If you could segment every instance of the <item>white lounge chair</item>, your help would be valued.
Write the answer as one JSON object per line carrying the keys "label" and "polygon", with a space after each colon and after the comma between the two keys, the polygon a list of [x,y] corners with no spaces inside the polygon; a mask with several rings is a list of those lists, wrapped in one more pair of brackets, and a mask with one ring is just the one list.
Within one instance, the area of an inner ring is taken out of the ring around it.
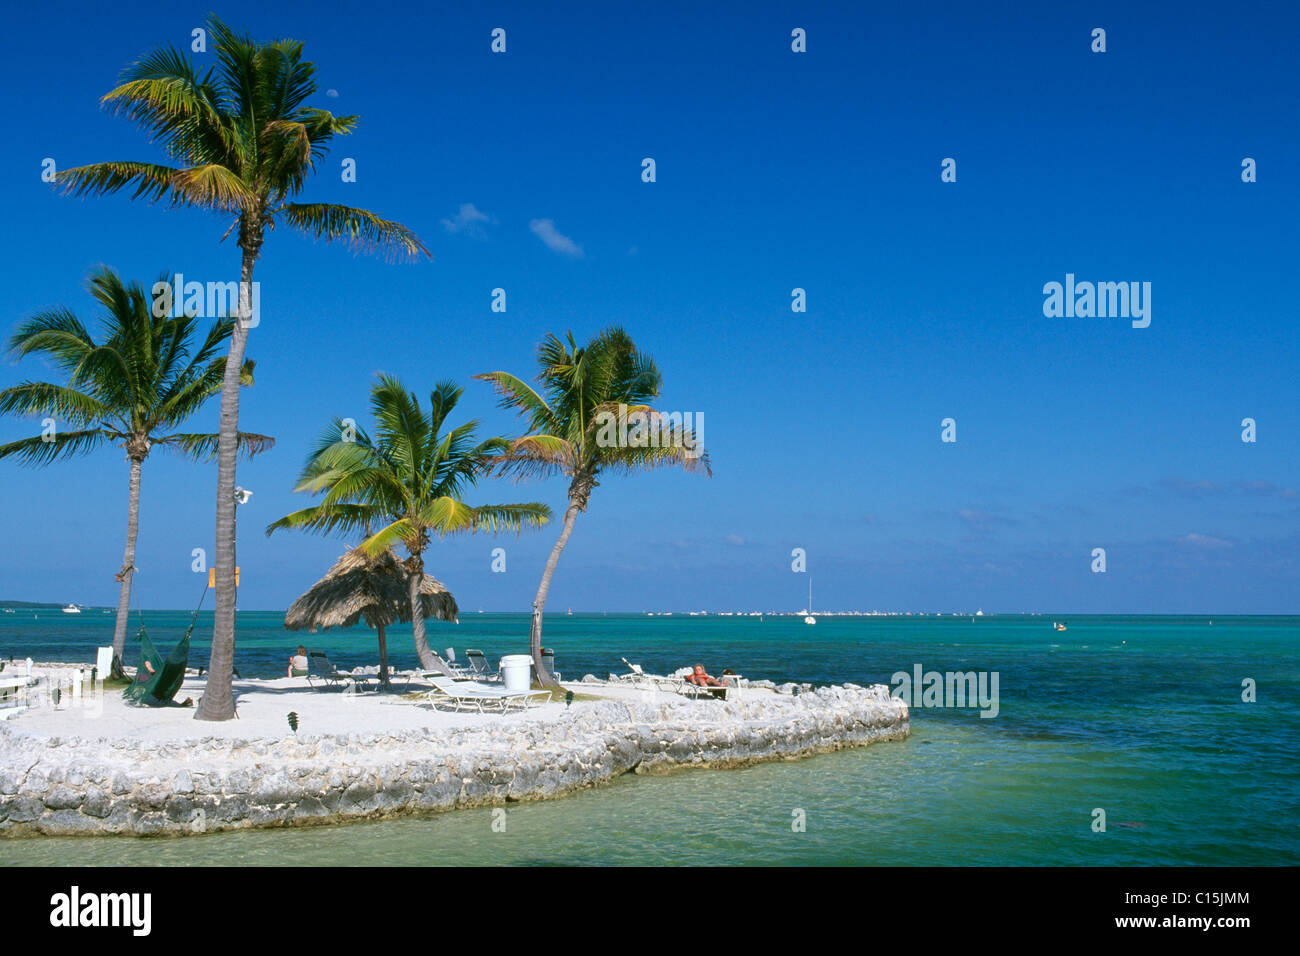
{"label": "white lounge chair", "polygon": [[431,700],[434,705],[444,701],[452,705],[456,710],[469,709],[484,713],[489,705],[505,712],[514,706],[526,711],[533,698],[545,695],[544,703],[551,700],[551,691],[509,691],[499,687],[491,687],[471,680],[457,681],[442,675],[429,677],[435,689],[431,693]]}
{"label": "white lounge chair", "polygon": [[625,657],[620,659],[628,666],[630,673],[619,675],[610,675],[615,681],[640,686],[648,686],[656,690],[678,691],[685,682],[682,677],[657,675],[646,673],[641,665],[631,663]]}
{"label": "white lounge chair", "polygon": [[479,649],[466,649],[466,663],[472,677],[482,680],[496,680],[500,671],[493,671],[490,667],[483,651]]}
{"label": "white lounge chair", "polygon": [[372,675],[364,674],[356,675],[338,671],[334,664],[330,661],[325,653],[320,651],[309,651],[309,659],[310,665],[307,677],[310,686],[318,690],[313,680],[313,676],[324,681],[324,686],[332,686],[336,684],[345,684],[350,681],[353,687],[369,686]]}
{"label": "white lounge chair", "polygon": [[714,699],[727,700],[738,688],[734,685],[698,685],[682,679],[677,689],[678,693],[697,699]]}
{"label": "white lounge chair", "polygon": [[475,677],[476,673],[471,667],[457,662],[455,655],[454,648],[448,647],[445,652],[444,663],[454,679],[459,680],[465,680]]}

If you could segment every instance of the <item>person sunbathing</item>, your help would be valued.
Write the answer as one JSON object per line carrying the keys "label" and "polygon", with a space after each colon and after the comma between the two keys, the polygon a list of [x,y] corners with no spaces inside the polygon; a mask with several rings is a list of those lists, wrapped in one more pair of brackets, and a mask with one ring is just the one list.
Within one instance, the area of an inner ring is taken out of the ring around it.
{"label": "person sunbathing", "polygon": [[702,664],[695,664],[693,670],[693,672],[685,677],[687,682],[698,686],[710,686],[714,687],[723,686],[723,682],[707,674]]}

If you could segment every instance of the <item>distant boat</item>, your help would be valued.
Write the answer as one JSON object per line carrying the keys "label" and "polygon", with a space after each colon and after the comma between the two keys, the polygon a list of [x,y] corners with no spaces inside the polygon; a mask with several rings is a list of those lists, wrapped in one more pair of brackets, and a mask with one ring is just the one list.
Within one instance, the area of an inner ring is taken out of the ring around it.
{"label": "distant boat", "polygon": [[69,604],[62,607],[62,612],[69,614],[77,614],[81,613],[81,608],[74,604]]}
{"label": "distant boat", "polygon": [[817,622],[812,613],[812,593],[811,578],[809,578],[809,594],[807,612],[808,612],[804,618],[804,623],[807,625],[815,625]]}
{"label": "distant boat", "polygon": [[1064,623],[1053,622],[1053,631],[1064,631],[1068,629]]}
{"label": "distant boat", "polygon": [[571,607],[570,606],[567,610],[567,614],[568,616],[572,616],[573,612]]}

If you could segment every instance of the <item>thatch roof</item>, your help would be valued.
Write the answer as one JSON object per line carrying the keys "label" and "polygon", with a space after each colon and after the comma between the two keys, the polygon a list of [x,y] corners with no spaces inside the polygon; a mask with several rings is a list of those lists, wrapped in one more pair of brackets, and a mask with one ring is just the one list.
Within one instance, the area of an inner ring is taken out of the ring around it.
{"label": "thatch roof", "polygon": [[[411,609],[408,594],[408,574],[394,552],[386,551],[375,557],[366,556],[360,549],[353,549],[341,556],[326,574],[292,604],[285,616],[285,627],[291,630],[351,627],[363,618],[369,627],[411,621]],[[457,621],[458,607],[452,594],[432,576],[425,574],[419,587],[424,619]]]}

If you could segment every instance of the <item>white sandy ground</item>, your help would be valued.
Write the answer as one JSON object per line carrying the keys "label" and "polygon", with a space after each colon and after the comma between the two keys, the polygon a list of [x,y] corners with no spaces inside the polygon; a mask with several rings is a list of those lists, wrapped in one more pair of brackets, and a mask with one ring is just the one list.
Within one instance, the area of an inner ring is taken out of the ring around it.
{"label": "white sandy ground", "polygon": [[[397,693],[358,692],[349,694],[339,689],[312,690],[305,678],[281,678],[272,680],[234,680],[238,719],[219,722],[194,720],[194,707],[147,707],[128,704],[117,687],[95,694],[88,683],[82,699],[57,708],[48,704],[13,714],[7,721],[13,729],[40,737],[119,738],[177,741],[207,738],[280,739],[291,735],[287,714],[297,712],[301,734],[380,733],[426,728],[438,730],[480,727],[486,722],[556,721],[567,709],[562,700],[533,705],[523,712],[456,712],[405,696],[405,677],[396,681]],[[656,691],[629,685],[565,683],[565,687],[583,695],[656,703],[685,699],[670,691]],[[206,679],[188,675],[175,700],[200,699],[206,684]],[[779,696],[767,688],[745,688],[740,692],[745,699]],[[409,685],[412,692],[429,690],[431,686],[416,679]],[[41,665],[34,673],[63,670],[56,665]]]}

